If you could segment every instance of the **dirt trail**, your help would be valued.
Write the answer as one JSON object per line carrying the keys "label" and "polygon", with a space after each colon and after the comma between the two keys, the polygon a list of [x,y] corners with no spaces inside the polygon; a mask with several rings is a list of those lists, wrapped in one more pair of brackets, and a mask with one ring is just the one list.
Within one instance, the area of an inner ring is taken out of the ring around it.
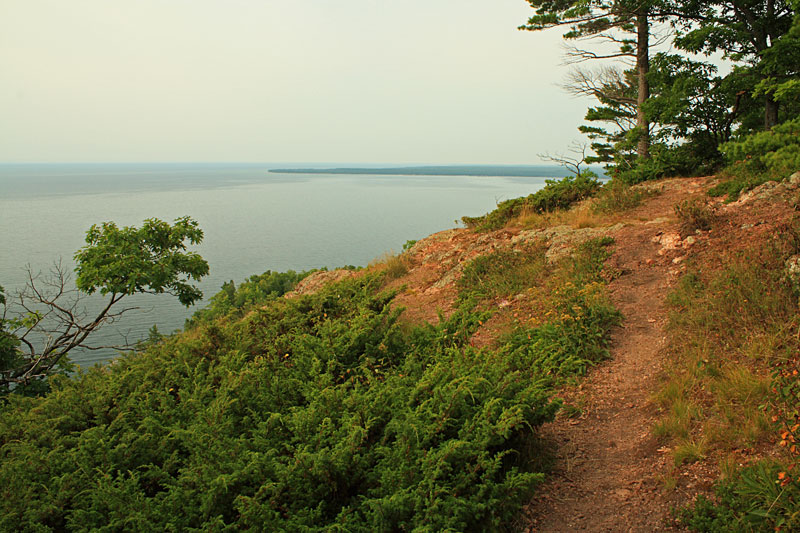
{"label": "dirt trail", "polygon": [[[665,319],[664,299],[670,276],[666,266],[639,268],[640,259],[635,249],[627,248],[615,258],[619,269],[631,270],[610,285],[612,300],[625,317],[624,325],[613,334],[612,360],[593,372],[572,398],[576,402],[588,402],[582,407],[584,415],[576,420],[559,420],[542,429],[543,438],[553,441],[559,451],[558,463],[551,481],[539,488],[538,493],[544,495],[531,506],[532,530],[544,532],[599,531],[664,531],[669,509],[660,504],[660,483],[657,477],[661,467],[657,442],[650,432],[655,415],[648,399],[656,387],[656,378],[661,369],[659,354],[664,342],[662,329]],[[633,229],[637,233],[628,237],[639,242],[645,250],[652,248],[648,234]]]}
{"label": "dirt trail", "polygon": [[[576,389],[564,392],[567,401],[582,408],[582,415],[575,419],[560,418],[542,428],[541,436],[558,450],[554,471],[548,481],[537,490],[537,497],[526,509],[528,524],[522,529],[532,532],[648,532],[677,530],[671,514],[673,503],[663,489],[663,477],[669,459],[651,433],[656,411],[649,400],[657,387],[658,375],[662,369],[661,352],[666,340],[663,329],[666,323],[665,296],[677,277],[679,266],[672,261],[682,252],[658,255],[658,246],[652,242],[661,232],[668,233],[677,230],[668,219],[679,191],[675,190],[648,203],[642,218],[664,221],[656,223],[644,223],[626,227],[616,236],[616,250],[608,265],[621,270],[621,275],[609,285],[612,301],[624,315],[623,325],[612,334],[611,360],[594,370]],[[695,181],[682,193],[693,192]]]}

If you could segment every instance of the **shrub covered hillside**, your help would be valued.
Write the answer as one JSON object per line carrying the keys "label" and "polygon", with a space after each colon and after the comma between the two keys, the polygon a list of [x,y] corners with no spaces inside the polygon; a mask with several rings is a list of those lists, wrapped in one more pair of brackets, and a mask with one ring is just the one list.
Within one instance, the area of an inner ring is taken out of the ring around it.
{"label": "shrub covered hillside", "polygon": [[475,349],[467,341],[488,313],[476,310],[473,296],[465,295],[458,310],[435,326],[410,327],[400,321],[402,310],[392,308],[393,293],[382,291],[382,275],[365,274],[295,299],[271,298],[245,315],[201,317],[194,328],[73,379],[54,377],[53,391],[42,399],[11,395],[0,411],[0,529],[27,531],[133,530],[138,531],[494,531],[509,523],[543,476],[532,468],[530,437],[538,425],[552,419],[560,404],[551,397],[553,385],[605,356],[605,331],[619,318],[606,299],[601,272],[610,242],[597,240],[583,245],[571,259],[548,269],[563,288],[549,296],[550,320],[532,328],[517,327],[496,349]]}

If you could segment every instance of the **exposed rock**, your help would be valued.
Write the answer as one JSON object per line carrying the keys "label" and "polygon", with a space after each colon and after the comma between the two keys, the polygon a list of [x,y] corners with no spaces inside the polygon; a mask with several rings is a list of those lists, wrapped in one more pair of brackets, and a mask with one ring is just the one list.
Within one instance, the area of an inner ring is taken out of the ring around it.
{"label": "exposed rock", "polygon": [[788,193],[800,188],[800,172],[795,172],[784,181],[769,181],[758,186],[742,194],[737,201],[732,203],[731,206],[745,204],[760,201],[771,201],[780,196],[784,196]]}
{"label": "exposed rock", "polygon": [[511,239],[512,245],[525,244],[539,242],[544,242],[548,244],[548,249],[545,255],[547,261],[553,263],[570,254],[574,247],[591,239],[606,236],[610,236],[625,226],[621,222],[612,226],[601,228],[585,228],[575,229],[570,226],[564,225],[546,228],[523,231]]}
{"label": "exposed rock", "polygon": [[435,283],[434,282],[433,288],[437,289],[441,289],[451,284],[456,282],[461,276],[465,265],[464,263],[460,263],[448,271]]}
{"label": "exposed rock", "polygon": [[307,294],[312,294],[320,290],[324,285],[345,279],[356,275],[356,271],[344,269],[339,269],[330,271],[320,271],[310,275],[299,282],[293,291],[286,293],[283,297],[289,298]]}
{"label": "exposed rock", "polygon": [[800,255],[793,255],[786,261],[785,266],[785,274],[786,276],[795,288],[800,288]]}
{"label": "exposed rock", "polygon": [[658,255],[664,255],[669,252],[683,247],[683,242],[678,232],[668,232],[655,236],[651,241],[662,246],[658,251]]}
{"label": "exposed rock", "polygon": [[768,181],[741,195],[736,204],[744,204],[756,201],[767,200],[772,199],[779,194],[785,191],[787,187],[783,183],[779,183],[774,181]]}
{"label": "exposed rock", "polygon": [[435,244],[451,240],[454,237],[460,232],[465,231],[460,229],[452,229],[439,232],[429,236],[416,242],[407,252],[410,256],[415,257],[423,253],[426,249]]}

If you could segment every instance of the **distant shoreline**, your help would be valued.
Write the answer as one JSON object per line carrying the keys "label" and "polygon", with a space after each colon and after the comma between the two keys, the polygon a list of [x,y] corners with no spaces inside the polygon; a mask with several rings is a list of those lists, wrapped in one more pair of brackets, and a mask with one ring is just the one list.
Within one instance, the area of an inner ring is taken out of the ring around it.
{"label": "distant shoreline", "polygon": [[340,168],[298,168],[270,169],[270,173],[305,174],[337,174],[366,175],[419,176],[459,176],[482,177],[532,177],[555,178],[569,176],[570,172],[563,168],[552,166],[476,166],[421,166],[386,168],[388,167],[372,168],[344,167]]}

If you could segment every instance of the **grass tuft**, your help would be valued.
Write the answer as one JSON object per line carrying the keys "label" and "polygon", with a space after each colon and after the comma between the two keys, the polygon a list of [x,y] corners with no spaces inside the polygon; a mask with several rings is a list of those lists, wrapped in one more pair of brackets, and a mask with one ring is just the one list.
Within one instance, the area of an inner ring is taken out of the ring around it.
{"label": "grass tuft", "polygon": [[698,230],[705,231],[711,230],[718,218],[715,208],[707,203],[696,199],[690,199],[679,203],[674,206],[674,210],[680,222],[680,232],[683,237],[694,233]]}
{"label": "grass tuft", "polygon": [[606,214],[619,213],[638,207],[647,197],[655,195],[656,191],[652,189],[646,189],[640,186],[632,186],[621,181],[612,179],[603,186],[600,191],[596,200],[593,205],[594,210],[600,213]]}
{"label": "grass tuft", "polygon": [[392,252],[386,252],[368,264],[368,268],[384,272],[387,280],[393,280],[402,277],[408,273],[409,267],[407,258],[401,254],[396,254]]}
{"label": "grass tuft", "polygon": [[520,250],[503,250],[480,256],[476,258],[465,267],[462,275],[457,284],[461,298],[474,297],[479,300],[483,300],[514,296],[528,289],[540,286],[546,277],[550,270],[545,259],[546,246],[540,245],[533,245]]}

